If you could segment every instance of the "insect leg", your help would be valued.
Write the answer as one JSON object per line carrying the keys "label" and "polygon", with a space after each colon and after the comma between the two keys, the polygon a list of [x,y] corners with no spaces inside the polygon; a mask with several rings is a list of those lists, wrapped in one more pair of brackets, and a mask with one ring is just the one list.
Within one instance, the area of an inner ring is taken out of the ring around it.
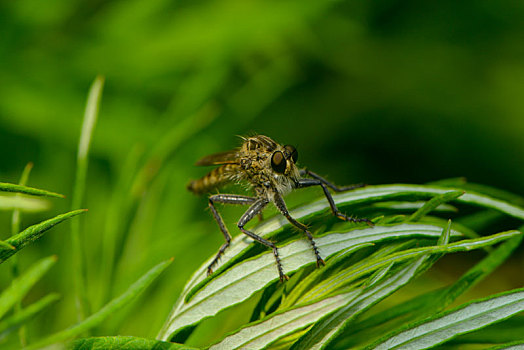
{"label": "insect leg", "polygon": [[301,176],[309,176],[321,182],[325,185],[332,189],[333,191],[338,192],[348,191],[353,189],[365,187],[365,184],[359,183],[361,184],[357,184],[346,186],[338,186],[330,182],[324,178],[317,174],[307,169],[301,169],[299,172]]}
{"label": "insect leg", "polygon": [[274,243],[261,237],[250,231],[244,229],[245,224],[261,212],[264,207],[269,203],[266,199],[257,199],[251,206],[242,216],[239,220],[237,224],[238,228],[245,234],[256,241],[272,249],[277,265],[280,280],[283,281],[289,278],[284,274],[282,266],[278,252],[278,249]]}
{"label": "insect leg", "polygon": [[275,192],[274,198],[274,202],[276,206],[279,210],[286,218],[291,224],[303,231],[306,235],[313,249],[316,258],[317,268],[321,265],[325,265],[324,261],[321,257],[319,253],[318,249],[311,233],[308,229],[307,226],[299,222],[290,215],[286,205],[281,195]]}
{"label": "insect leg", "polygon": [[218,252],[213,260],[208,267],[207,270],[209,276],[212,272],[213,266],[216,264],[221,256],[230,244],[231,236],[226,227],[221,216],[215,208],[214,203],[233,204],[248,205],[254,203],[256,200],[256,198],[252,197],[237,195],[225,194],[217,194],[209,197],[209,207],[212,213],[214,218],[223,234],[226,242],[221,246]]}
{"label": "insect leg", "polygon": [[304,188],[314,186],[321,186],[325,195],[325,196],[329,203],[332,213],[337,217],[343,220],[357,223],[362,222],[366,222],[367,224],[372,226],[373,224],[370,219],[362,218],[356,218],[350,217],[343,213],[339,211],[327,187],[328,185],[321,181],[322,180],[314,179],[302,178],[298,180],[298,188]]}

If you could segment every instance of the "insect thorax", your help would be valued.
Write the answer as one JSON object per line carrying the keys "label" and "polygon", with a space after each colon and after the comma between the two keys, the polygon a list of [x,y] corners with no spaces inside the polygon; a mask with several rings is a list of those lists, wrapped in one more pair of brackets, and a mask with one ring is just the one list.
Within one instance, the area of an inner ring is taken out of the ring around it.
{"label": "insect thorax", "polygon": [[288,171],[284,174],[276,174],[271,167],[271,157],[274,151],[282,147],[270,139],[265,137],[262,139],[258,138],[250,138],[246,140],[239,150],[238,154],[240,162],[240,166],[244,173],[243,180],[247,181],[253,188],[257,197],[271,200],[275,191],[283,195],[291,191],[294,187],[299,176],[297,168],[294,164],[290,164]]}

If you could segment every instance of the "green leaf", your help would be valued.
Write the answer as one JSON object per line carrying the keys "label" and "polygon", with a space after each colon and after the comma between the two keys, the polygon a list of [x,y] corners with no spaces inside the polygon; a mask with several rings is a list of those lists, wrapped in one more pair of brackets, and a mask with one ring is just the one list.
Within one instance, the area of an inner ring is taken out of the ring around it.
{"label": "green leaf", "polygon": [[146,350],[193,350],[197,349],[183,345],[151,339],[128,336],[109,336],[107,337],[96,337],[84,338],[76,340],[70,345],[70,349],[75,350],[96,350],[100,349],[111,350],[133,350],[137,349]]}
{"label": "green leaf", "polygon": [[455,200],[461,196],[466,192],[463,191],[451,191],[436,196],[432,198],[428,201],[419,209],[410,216],[406,221],[409,222],[415,222],[420,220],[424,216],[428,214],[435,209],[441,205],[447,202]]}
{"label": "green leaf", "polygon": [[[77,165],[71,206],[71,210],[79,209],[82,205],[85,190],[88,162],[89,149],[97,119],[104,83],[104,76],[97,76],[91,85],[85,109],[77,155]],[[87,296],[86,283],[86,273],[83,258],[82,245],[80,237],[80,222],[77,220],[71,220],[71,235],[73,262],[72,266],[74,271],[73,276],[76,296],[79,301],[76,305],[79,319],[83,319],[90,309]]]}
{"label": "green leaf", "polygon": [[[191,325],[207,317],[211,317],[221,310],[241,302],[257,291],[278,279],[273,254],[265,253],[258,257],[246,260],[221,274],[210,279],[204,280],[206,262],[185,288],[166,323],[160,333],[159,338],[167,341],[175,331]],[[438,237],[443,228],[429,225],[413,224],[404,224],[390,227],[378,227],[353,230],[342,233],[331,233],[316,239],[317,246],[322,256],[327,258],[331,255],[359,244],[389,240],[402,237]],[[291,243],[279,249],[284,269],[288,274],[302,267],[316,262],[309,243],[303,239]],[[235,254],[240,246],[246,245],[244,241],[238,239],[231,245],[230,254]],[[197,292],[193,292],[190,288],[196,286]],[[186,297],[192,295],[191,301]]]}
{"label": "green leaf", "polygon": [[[463,189],[439,187],[424,185],[395,184],[389,185],[367,186],[361,189],[351,191],[333,195],[334,200],[338,204],[356,204],[369,203],[376,201],[390,200],[396,198],[401,198],[405,200],[417,200],[451,192],[461,191]],[[524,209],[519,206],[502,199],[498,199],[478,192],[466,190],[466,193],[456,199],[457,202],[464,203],[487,208],[491,208],[519,219],[524,219]],[[323,200],[318,200],[310,205],[318,208],[325,207]]]}
{"label": "green leaf", "polygon": [[[266,252],[260,256],[244,261],[211,280],[198,291],[191,300],[186,302],[185,295],[180,296],[179,300],[159,335],[162,340],[170,340],[173,334],[206,318],[214,315],[220,311],[247,299],[252,294],[278,279],[273,254]],[[317,245],[322,255],[327,257],[355,245],[370,242],[376,242],[394,237],[440,236],[443,228],[429,225],[421,225],[403,224],[390,227],[376,227],[351,231],[344,233],[332,233],[316,239]],[[355,278],[364,275],[389,264],[415,258],[427,253],[445,253],[476,249],[505,240],[521,234],[517,231],[509,231],[495,235],[471,240],[465,240],[454,243],[436,247],[427,247],[409,250],[393,254],[376,262],[365,264],[355,274]],[[286,272],[290,273],[304,266],[315,263],[315,258],[312,253],[310,245],[304,240],[298,240],[280,248],[281,260]]]}
{"label": "green leaf", "polygon": [[172,258],[159,264],[154,267],[133,284],[122,294],[104,306],[97,312],[91,315],[84,320],[60,332],[54,334],[29,346],[27,349],[37,349],[56,343],[65,341],[83,333],[89,329],[98,325],[113,314],[130,303],[134,299],[144,291],[172,262]]}
{"label": "green leaf", "polygon": [[61,198],[65,198],[64,195],[48,191],[29,187],[20,185],[0,182],[0,192],[10,192],[21,193],[36,196],[43,196]]}
{"label": "green leaf", "polygon": [[447,345],[472,344],[500,344],[516,342],[524,340],[524,316],[520,315],[517,315],[505,320],[466,334],[461,335],[447,342]]}
{"label": "green leaf", "polygon": [[278,312],[273,314],[259,322],[249,325],[230,335],[218,343],[210,347],[210,349],[260,349],[265,347],[274,341],[284,336],[298,331],[317,321],[327,313],[334,311],[356,298],[360,291],[352,291],[352,292],[341,294],[307,305],[286,310],[285,312]]}
{"label": "green leaf", "polygon": [[372,349],[419,349],[431,347],[441,344],[459,335],[473,331],[508,318],[517,313],[524,311],[524,289],[518,289],[508,292],[502,293],[483,299],[477,300],[472,302],[458,307],[448,312],[437,315],[416,324],[403,329],[385,337],[376,344],[367,348]]}
{"label": "green leaf", "polygon": [[22,300],[29,290],[51,267],[57,260],[56,255],[42,259],[33,265],[23,274],[19,277],[13,280],[9,286],[0,295],[0,319],[19,301]]}
{"label": "green leaf", "polygon": [[18,312],[12,316],[0,322],[0,336],[5,336],[5,334],[21,326],[28,321],[33,319],[37,314],[50,305],[60,299],[60,295],[53,293],[44,297],[38,301],[23,309]]}
{"label": "green leaf", "polygon": [[385,311],[373,316],[354,325],[352,331],[348,335],[383,324],[391,320],[396,318],[416,315],[417,319],[428,316],[443,309],[449,305],[461,295],[481,281],[490,274],[505,261],[520,244],[524,235],[519,235],[504,242],[481,261],[469,270],[459,279],[449,287],[430,292],[410,300],[405,303],[392,307]]}
{"label": "green leaf", "polygon": [[408,264],[407,267],[369,289],[361,295],[335,312],[329,314],[317,323],[293,345],[291,349],[318,349],[323,348],[341,332],[346,325],[358,315],[368,309],[394,292],[406,284],[419,274],[419,269],[427,257],[421,257],[414,263]]}
{"label": "green leaf", "polygon": [[18,252],[26,246],[40,239],[46,231],[65,220],[72,217],[88,211],[84,209],[80,209],[59,215],[53,218],[27,228],[20,233],[5,240],[6,243],[12,245],[16,250],[9,249],[4,250],[0,250],[0,263],[2,263],[14,254]]}

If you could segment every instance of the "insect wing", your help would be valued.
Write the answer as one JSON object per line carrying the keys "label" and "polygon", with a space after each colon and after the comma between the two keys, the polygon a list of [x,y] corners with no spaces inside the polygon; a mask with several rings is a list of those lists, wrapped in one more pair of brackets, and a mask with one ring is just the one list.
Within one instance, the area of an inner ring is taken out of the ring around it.
{"label": "insect wing", "polygon": [[222,152],[209,155],[202,158],[195,163],[195,165],[200,166],[220,165],[223,164],[234,164],[238,163],[238,157],[237,150],[229,150],[231,151]]}

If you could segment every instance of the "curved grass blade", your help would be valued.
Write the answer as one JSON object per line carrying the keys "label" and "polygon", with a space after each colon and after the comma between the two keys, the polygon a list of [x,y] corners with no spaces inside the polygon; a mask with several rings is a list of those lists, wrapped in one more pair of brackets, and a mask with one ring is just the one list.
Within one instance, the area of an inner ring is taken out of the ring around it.
{"label": "curved grass blade", "polygon": [[415,222],[420,220],[424,216],[428,214],[434,210],[442,204],[455,200],[461,196],[466,192],[464,191],[450,191],[445,193],[435,196],[428,201],[419,209],[412,214],[406,221],[409,222]]}
{"label": "curved grass blade", "polygon": [[[90,88],[86,105],[78,147],[76,172],[71,206],[71,210],[81,208],[85,191],[87,171],[88,167],[88,156],[93,133],[97,120],[104,83],[104,76],[97,76]],[[86,288],[86,273],[83,258],[80,235],[80,222],[77,220],[71,220],[71,236],[73,263],[73,275],[75,288],[77,312],[78,319],[81,320],[89,313],[89,305]]]}
{"label": "curved grass blade", "polygon": [[70,345],[70,349],[75,350],[96,350],[100,349],[111,350],[133,350],[137,349],[166,350],[198,350],[195,348],[189,347],[184,345],[150,339],[128,336],[109,336],[107,337],[98,337],[84,338],[76,340]]}
{"label": "curved grass blade", "polygon": [[[390,200],[396,198],[402,198],[405,200],[417,200],[456,191],[462,191],[461,188],[451,188],[423,185],[393,184],[389,185],[368,186],[348,192],[332,195],[335,202],[340,205],[349,204],[363,204],[378,201]],[[455,200],[458,202],[494,209],[513,217],[524,220],[524,209],[505,200],[492,197],[482,193],[466,190],[466,192]],[[318,207],[324,202],[320,200],[311,204]]]}
{"label": "curved grass blade", "polygon": [[23,325],[28,321],[32,319],[39,313],[44,309],[61,298],[57,293],[53,293],[44,297],[38,301],[21,310],[14,315],[0,322],[0,339],[7,334],[17,328]]}
{"label": "curved grass blade", "polygon": [[[21,208],[14,208],[11,220],[11,234],[13,235],[17,234],[20,230],[21,212]],[[33,163],[29,161],[26,165],[23,170],[19,181],[19,185],[25,186],[28,181],[30,173],[33,167]],[[18,256],[16,254],[11,261],[11,270],[13,279],[17,278],[19,274]],[[25,326],[20,328],[18,333],[21,346],[25,346],[27,343],[27,330]],[[15,306],[15,313],[14,317],[16,317],[19,312],[21,312],[22,307],[19,301]],[[19,194],[15,195],[16,200],[24,198]],[[41,201],[45,204],[50,204],[46,201]],[[23,210],[27,212],[27,209]]]}
{"label": "curved grass blade", "polygon": [[440,314],[396,332],[381,339],[377,344],[372,345],[367,349],[422,349],[432,347],[443,343],[459,335],[473,331],[508,318],[517,313],[524,311],[524,289],[519,289],[499,294],[487,298],[474,301],[465,305],[462,305],[448,312]]}
{"label": "curved grass blade", "polygon": [[128,288],[123,294],[112,300],[98,311],[77,324],[62,331],[54,334],[42,340],[30,345],[27,349],[37,349],[56,343],[65,341],[85,332],[86,331],[99,324],[114,313],[127,305],[135,298],[143,292],[172,262],[172,258],[159,264],[154,267]]}
{"label": "curved grass blade", "polygon": [[41,223],[30,226],[20,233],[5,240],[6,243],[12,245],[16,250],[0,250],[0,263],[2,263],[14,254],[18,252],[26,246],[41,238],[46,231],[65,220],[87,211],[86,209],[80,209],[56,216]]}
{"label": "curved grass blade", "polygon": [[21,185],[6,183],[0,182],[0,192],[8,192],[21,193],[29,195],[38,196],[43,196],[59,198],[65,198],[65,196],[61,194],[56,193],[49,191],[34,188]]}
{"label": "curved grass blade", "polygon": [[0,295],[0,319],[18,302],[23,299],[32,286],[52,267],[57,260],[57,256],[50,256],[39,261],[33,265],[22,275],[11,282],[10,286],[5,289]]}

